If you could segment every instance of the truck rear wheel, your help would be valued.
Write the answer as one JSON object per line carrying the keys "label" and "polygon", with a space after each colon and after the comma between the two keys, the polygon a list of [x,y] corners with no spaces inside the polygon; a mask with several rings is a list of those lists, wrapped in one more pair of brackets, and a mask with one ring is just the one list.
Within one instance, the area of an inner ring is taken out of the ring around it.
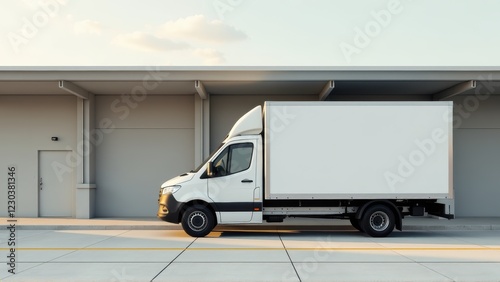
{"label": "truck rear wheel", "polygon": [[363,230],[369,235],[373,237],[385,237],[389,235],[393,231],[395,224],[395,216],[392,210],[388,207],[384,205],[375,205],[370,207],[365,211],[360,223]]}
{"label": "truck rear wheel", "polygon": [[191,207],[187,208],[182,217],[182,226],[185,232],[189,235],[193,237],[203,237],[207,235],[212,231],[215,226],[215,218],[213,213],[205,206],[196,205]]}
{"label": "truck rear wheel", "polygon": [[364,232],[361,227],[360,224],[360,220],[359,220],[355,218],[357,217],[353,216],[351,217],[350,218],[350,222],[352,226],[356,229],[361,232]]}

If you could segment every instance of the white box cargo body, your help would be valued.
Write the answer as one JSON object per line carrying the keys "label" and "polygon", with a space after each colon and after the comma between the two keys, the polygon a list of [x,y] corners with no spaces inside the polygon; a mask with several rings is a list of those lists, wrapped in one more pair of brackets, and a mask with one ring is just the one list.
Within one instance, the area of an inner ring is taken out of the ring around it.
{"label": "white box cargo body", "polygon": [[266,102],[264,106],[265,192],[265,199],[441,199],[452,198],[452,102]]}

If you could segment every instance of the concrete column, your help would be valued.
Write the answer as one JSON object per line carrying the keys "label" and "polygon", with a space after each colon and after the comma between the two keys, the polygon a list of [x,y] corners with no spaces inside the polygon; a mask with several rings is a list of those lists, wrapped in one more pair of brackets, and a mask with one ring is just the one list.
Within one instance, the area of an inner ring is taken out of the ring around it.
{"label": "concrete column", "polygon": [[210,122],[209,107],[209,97],[206,99],[201,99],[199,95],[195,95],[195,135],[195,158],[194,160],[195,166],[198,166],[205,158],[209,156],[210,152],[209,135],[210,130],[209,129]]}
{"label": "concrete column", "polygon": [[95,214],[95,195],[96,191],[95,178],[95,145],[92,141],[92,137],[95,132],[95,98],[94,94],[89,93],[88,99],[78,98],[77,120],[78,124],[77,128],[78,146],[83,147],[81,161],[78,167],[77,176],[75,211],[76,218],[92,218]]}
{"label": "concrete column", "polygon": [[211,152],[210,147],[210,97],[207,97],[207,99],[203,100],[203,159],[205,159],[209,156]]}

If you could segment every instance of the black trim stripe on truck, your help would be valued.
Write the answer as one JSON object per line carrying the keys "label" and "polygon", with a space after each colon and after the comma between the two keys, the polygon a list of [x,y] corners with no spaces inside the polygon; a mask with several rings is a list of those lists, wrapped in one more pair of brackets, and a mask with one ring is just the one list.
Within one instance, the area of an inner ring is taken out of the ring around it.
{"label": "black trim stripe on truck", "polygon": [[262,210],[261,205],[263,203],[259,202],[217,202],[212,204],[215,210],[221,212],[247,212],[260,211]]}

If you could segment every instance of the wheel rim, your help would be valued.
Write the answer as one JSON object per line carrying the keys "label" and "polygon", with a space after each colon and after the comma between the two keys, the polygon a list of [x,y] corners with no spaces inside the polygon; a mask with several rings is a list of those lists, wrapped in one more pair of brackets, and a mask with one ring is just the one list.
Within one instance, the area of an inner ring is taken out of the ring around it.
{"label": "wheel rim", "polygon": [[389,217],[386,213],[381,211],[377,211],[370,216],[370,225],[373,230],[378,231],[383,231],[387,229],[389,225],[390,221]]}
{"label": "wheel rim", "polygon": [[190,214],[188,222],[189,228],[195,231],[200,231],[207,227],[207,216],[206,214],[199,211],[196,211]]}

